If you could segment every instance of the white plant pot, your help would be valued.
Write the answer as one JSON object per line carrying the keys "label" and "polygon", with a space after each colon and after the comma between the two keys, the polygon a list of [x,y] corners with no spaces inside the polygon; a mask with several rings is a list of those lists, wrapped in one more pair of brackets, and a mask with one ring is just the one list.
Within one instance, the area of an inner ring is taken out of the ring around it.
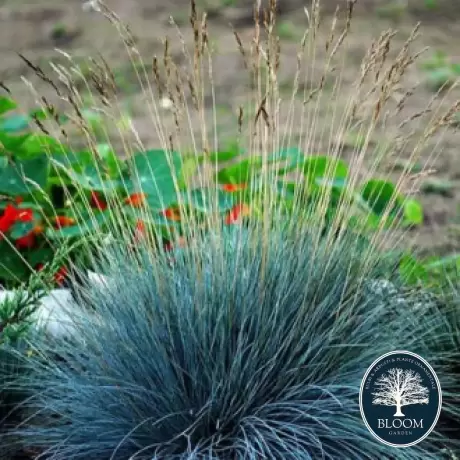
{"label": "white plant pot", "polygon": [[[67,289],[56,289],[51,291],[49,295],[45,296],[42,300],[32,319],[36,328],[44,331],[57,338],[74,335],[75,331],[75,324],[70,313],[78,307],[73,298],[71,290]],[[102,275],[92,272],[88,272],[88,278],[93,285],[107,286],[107,278]],[[0,291],[0,305],[4,301],[13,296],[15,291],[6,291]]]}

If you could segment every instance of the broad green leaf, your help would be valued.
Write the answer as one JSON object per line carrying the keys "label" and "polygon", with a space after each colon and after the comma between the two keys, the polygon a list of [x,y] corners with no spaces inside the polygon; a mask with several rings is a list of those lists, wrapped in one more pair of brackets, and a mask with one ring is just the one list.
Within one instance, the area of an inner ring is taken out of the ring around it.
{"label": "broad green leaf", "polygon": [[315,180],[316,185],[324,187],[331,187],[335,189],[343,189],[345,188],[347,183],[346,178],[326,179],[328,178],[316,177]]}
{"label": "broad green leaf", "polygon": [[23,115],[16,115],[7,118],[0,122],[0,129],[8,133],[13,133],[25,130],[29,127],[29,118]]}
{"label": "broad green leaf", "polygon": [[82,189],[110,193],[116,191],[121,191],[123,188],[123,184],[121,180],[106,178],[102,176],[102,172],[95,167],[89,166],[81,174],[70,170],[66,170],[66,173],[74,184],[78,184]]}
{"label": "broad green leaf", "polygon": [[312,156],[305,159],[303,163],[303,171],[308,183],[313,183],[320,179],[334,180],[347,178],[348,172],[348,168],[345,162],[342,160],[335,159],[327,156]]}
{"label": "broad green leaf", "polygon": [[123,169],[123,163],[117,155],[109,144],[97,144],[97,151],[104,165],[107,169],[109,173],[112,177],[117,176]]}
{"label": "broad green leaf", "polygon": [[102,212],[97,212],[92,215],[87,215],[83,218],[79,220],[78,224],[57,229],[47,228],[46,233],[49,239],[53,240],[65,238],[64,239],[77,237],[81,237],[90,233],[98,232],[101,228],[110,218],[110,211],[104,211]]}
{"label": "broad green leaf", "polygon": [[206,213],[215,211],[220,212],[226,212],[232,208],[235,203],[232,194],[226,193],[220,190],[213,188],[204,188],[195,190],[190,193],[190,200],[188,195],[184,193],[184,199],[191,207],[200,212]]}
{"label": "broad green leaf", "polygon": [[270,155],[269,157],[269,161],[272,162],[286,161],[287,160],[298,161],[299,157],[302,161],[305,158],[303,152],[299,149],[296,147],[292,147],[294,148],[289,148],[281,150]]}
{"label": "broad green leaf", "polygon": [[26,195],[31,193],[37,187],[46,188],[49,170],[49,164],[48,157],[44,155],[39,157],[17,160],[14,164],[9,163],[7,167],[0,170],[0,192],[6,194],[14,196],[17,195]]}
{"label": "broad green leaf", "polygon": [[5,156],[0,156],[0,171],[6,168],[7,168],[8,164],[8,158]]}
{"label": "broad green leaf", "polygon": [[278,175],[283,175],[297,169],[303,165],[307,158],[301,150],[297,148],[292,148],[283,150],[273,155],[271,162],[286,161],[286,165],[278,169]]}
{"label": "broad green leaf", "polygon": [[4,150],[11,154],[15,154],[16,155],[21,152],[21,146],[31,137],[31,133],[20,135],[10,135],[3,131],[0,131],[0,154]]}
{"label": "broad green leaf", "polygon": [[43,134],[33,134],[26,139],[20,146],[21,153],[25,153],[29,156],[33,156],[38,154],[51,155],[57,153],[62,152],[64,148],[61,142],[54,138]]}
{"label": "broad green leaf", "polygon": [[286,198],[290,199],[295,197],[296,191],[296,190],[298,186],[299,185],[293,182],[277,181],[277,189],[280,194]]}
{"label": "broad green leaf", "polygon": [[182,163],[181,172],[179,179],[179,187],[182,189],[186,188],[187,185],[193,177],[198,169],[200,164],[198,160],[194,156],[190,156],[182,159]]}
{"label": "broad green leaf", "polygon": [[17,104],[11,99],[6,97],[0,97],[0,115],[1,115],[17,108]]}
{"label": "broad green leaf", "polygon": [[20,254],[18,254],[17,250],[9,244],[5,239],[0,242],[0,279],[17,282],[18,280],[24,281],[30,273],[30,270],[22,259]]}
{"label": "broad green leaf", "polygon": [[371,179],[365,183],[361,190],[361,195],[363,199],[372,210],[374,212],[378,215],[383,214],[388,211],[388,206],[398,204],[397,200],[398,198],[396,189],[393,183],[383,180]]}
{"label": "broad green leaf", "polygon": [[217,177],[219,183],[224,184],[240,184],[247,183],[255,177],[256,173],[260,172],[263,164],[262,160],[259,158],[251,158],[242,161],[234,165],[229,166],[219,171]]}
{"label": "broad green leaf", "polygon": [[67,168],[71,168],[77,172],[82,172],[86,167],[94,165],[95,162],[94,155],[91,151],[87,150],[82,151],[74,152],[73,151],[63,152],[58,152],[53,155],[53,165],[63,169]]}
{"label": "broad green leaf", "polygon": [[201,163],[205,161],[218,164],[227,162],[239,156],[240,152],[236,150],[226,150],[224,151],[214,152],[204,155],[197,156],[196,158],[199,163]]}
{"label": "broad green leaf", "polygon": [[13,226],[11,230],[9,235],[11,239],[15,240],[24,236],[25,236],[30,233],[33,229],[36,223],[32,222],[16,222]]}
{"label": "broad green leaf", "polygon": [[407,199],[404,203],[404,215],[406,222],[415,225],[419,225],[423,223],[423,208],[420,202],[414,199]]}
{"label": "broad green leaf", "polygon": [[178,152],[169,153],[163,150],[150,150],[145,152],[138,152],[129,160],[130,166],[132,185],[128,193],[141,192],[147,194],[147,202],[151,208],[160,210],[166,208],[171,204],[177,202],[177,192],[175,178],[178,183],[181,172],[181,165],[182,161]]}
{"label": "broad green leaf", "polygon": [[39,263],[44,264],[48,263],[52,261],[54,256],[54,249],[48,246],[46,246],[41,248],[35,249],[27,254],[26,257],[27,261],[31,267],[36,267]]}

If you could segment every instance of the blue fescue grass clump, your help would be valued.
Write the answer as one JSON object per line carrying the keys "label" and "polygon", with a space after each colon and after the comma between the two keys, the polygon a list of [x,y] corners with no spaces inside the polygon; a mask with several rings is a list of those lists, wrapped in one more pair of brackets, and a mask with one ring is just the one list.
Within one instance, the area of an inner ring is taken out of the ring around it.
{"label": "blue fescue grass clump", "polygon": [[[451,307],[446,309],[446,322],[449,333],[444,335],[433,343],[433,348],[442,363],[443,368],[447,370],[451,377],[451,383],[450,388],[455,388],[458,390],[452,394],[444,394],[443,399],[460,408],[460,299],[460,285],[458,284],[459,274],[457,271],[454,278],[451,272],[445,276],[446,282],[441,296],[440,297],[443,304]],[[460,419],[449,413],[445,413],[440,416],[439,427],[441,432],[452,438],[457,440],[456,455],[460,456]]]}
{"label": "blue fescue grass clump", "polygon": [[[268,232],[256,227],[194,238],[187,251],[175,253],[172,259],[163,253],[112,251],[102,265],[109,280],[107,285],[84,289],[85,308],[74,312],[79,333],[66,341],[48,339],[35,342],[35,353],[26,362],[31,374],[21,383],[31,394],[24,407],[36,420],[18,430],[26,446],[43,451],[38,458],[69,459],[324,459],[417,459],[440,458],[438,445],[448,446],[450,441],[435,433],[412,448],[394,449],[376,441],[368,432],[360,416],[358,397],[361,381],[368,366],[383,353],[406,348],[425,357],[434,367],[447,391],[452,384],[451,376],[433,351],[433,341],[446,333],[446,316],[434,303],[421,301],[420,293],[402,291],[397,284],[375,281],[382,268],[354,239],[343,236],[321,240],[288,229]],[[459,408],[448,404],[443,411],[455,416]]]}

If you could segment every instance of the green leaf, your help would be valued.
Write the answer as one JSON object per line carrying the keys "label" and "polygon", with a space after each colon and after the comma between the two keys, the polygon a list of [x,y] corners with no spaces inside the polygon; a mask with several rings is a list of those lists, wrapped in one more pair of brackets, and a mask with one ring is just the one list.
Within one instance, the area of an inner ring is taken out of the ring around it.
{"label": "green leaf", "polygon": [[33,229],[35,225],[34,222],[16,222],[12,227],[11,231],[10,232],[10,238],[14,240],[16,240],[30,233]]}
{"label": "green leaf", "polygon": [[11,99],[6,97],[0,97],[0,115],[1,115],[17,108],[17,104]]}
{"label": "green leaf", "polygon": [[[124,185],[122,179],[117,177],[112,178],[110,174],[104,171],[101,166],[95,166],[94,156],[92,160],[83,155],[83,161],[91,161],[89,164],[79,163],[77,159],[71,157],[59,158],[65,162],[53,160],[53,166],[62,172],[54,171],[53,177],[51,182],[56,185],[62,184],[62,182],[76,184],[82,189],[103,192],[109,194],[115,192],[124,190]],[[118,171],[115,171],[112,176],[118,175]]]}
{"label": "green leaf", "polygon": [[224,184],[240,184],[247,183],[254,177],[256,173],[260,172],[263,164],[261,158],[252,158],[241,161],[241,162],[223,169],[218,172],[217,179],[219,183]]}
{"label": "green leaf", "polygon": [[29,118],[25,116],[21,115],[16,115],[7,118],[0,123],[0,129],[8,133],[13,133],[25,130],[29,127]]}
{"label": "green leaf", "polygon": [[46,188],[49,170],[49,164],[48,157],[43,155],[35,158],[17,160],[14,164],[9,163],[6,168],[0,169],[0,192],[11,196],[29,194],[37,187]]}
{"label": "green leaf", "polygon": [[60,141],[50,136],[39,134],[34,134],[27,137],[20,147],[21,152],[26,154],[29,156],[34,156],[38,154],[51,155],[55,153],[62,152],[64,148]]}
{"label": "green leaf", "polygon": [[193,190],[190,195],[190,201],[188,195],[184,195],[184,200],[188,200],[189,205],[197,211],[205,213],[216,211],[221,213],[226,212],[232,208],[235,203],[232,194],[226,193],[221,190],[213,188],[205,188],[201,189]]}
{"label": "green leaf", "polygon": [[207,155],[203,155],[197,158],[200,162],[204,161],[208,161],[214,163],[220,164],[231,160],[235,158],[240,155],[240,152],[236,150],[230,150],[226,151],[223,151],[210,153]]}
{"label": "green leaf", "polygon": [[102,143],[97,145],[97,151],[104,165],[107,169],[109,173],[112,177],[114,176],[118,176],[123,169],[123,163],[117,155],[109,144]]}
{"label": "green leaf", "polygon": [[345,179],[348,174],[348,168],[346,164],[343,160],[339,160],[325,156],[312,156],[305,159],[303,163],[303,170],[308,183],[315,183],[319,179],[323,180],[324,179],[330,180]]}
{"label": "green leaf", "polygon": [[138,192],[142,192],[147,194],[147,202],[152,209],[161,210],[173,203],[177,202],[177,192],[175,178],[180,178],[182,161],[178,152],[169,153],[163,150],[148,150],[150,151],[136,153],[130,160],[131,179],[132,183],[131,188],[128,183],[129,193]]}
{"label": "green leaf", "polygon": [[302,166],[306,160],[304,153],[298,148],[289,148],[281,151],[273,155],[271,159],[272,162],[287,161],[287,164],[279,169],[278,172],[279,175],[283,175],[296,169]]}
{"label": "green leaf", "polygon": [[361,195],[363,199],[376,215],[381,215],[388,211],[388,206],[393,202],[393,206],[398,203],[397,199],[398,199],[397,193],[394,184],[388,181],[373,179],[366,182],[362,188]]}
{"label": "green leaf", "polygon": [[27,261],[31,267],[36,267],[40,263],[45,264],[50,262],[53,260],[55,251],[54,249],[48,246],[46,246],[41,248],[35,249],[28,253],[26,257]]}
{"label": "green leaf", "polygon": [[188,156],[190,157],[183,158],[181,172],[179,179],[179,186],[181,189],[186,188],[187,184],[191,181],[199,166],[199,161],[193,156]]}
{"label": "green leaf", "polygon": [[290,160],[295,160],[299,159],[303,160],[305,159],[304,155],[302,151],[296,147],[292,147],[294,148],[289,148],[281,150],[270,155],[269,158],[269,162],[276,162]]}
{"label": "green leaf", "polygon": [[102,212],[97,212],[91,215],[88,214],[80,220],[78,224],[70,226],[63,227],[59,229],[47,228],[46,233],[49,239],[53,240],[60,239],[65,239],[79,237],[99,231],[104,224],[110,219],[110,211],[104,211]]}
{"label": "green leaf", "polygon": [[91,151],[87,150],[76,152],[71,151],[65,152],[57,152],[52,156],[53,160],[52,159],[53,166],[57,167],[64,170],[67,168],[71,168],[76,172],[82,172],[87,166],[94,165],[95,162],[94,155]]}
{"label": "green leaf", "polygon": [[423,223],[423,208],[420,202],[414,199],[407,199],[404,203],[404,217],[407,223],[414,225],[419,225]]}
{"label": "green leaf", "polygon": [[11,247],[7,241],[0,241],[0,279],[17,282],[18,279],[24,281],[30,275],[30,270],[22,259],[20,255],[15,248]]}
{"label": "green leaf", "polygon": [[21,145],[25,142],[31,137],[31,133],[20,135],[16,135],[12,136],[3,131],[0,131],[0,152],[3,150],[13,154],[17,154],[21,152]]}
{"label": "green leaf", "polygon": [[7,168],[8,164],[8,158],[5,156],[0,156],[0,171],[6,168]]}

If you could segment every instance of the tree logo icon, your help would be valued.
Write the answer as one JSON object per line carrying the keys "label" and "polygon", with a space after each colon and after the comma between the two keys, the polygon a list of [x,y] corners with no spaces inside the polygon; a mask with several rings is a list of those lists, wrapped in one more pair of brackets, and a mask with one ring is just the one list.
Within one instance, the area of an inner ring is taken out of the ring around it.
{"label": "tree logo icon", "polygon": [[410,370],[398,368],[392,368],[385,374],[381,375],[375,383],[377,391],[371,394],[374,396],[372,404],[377,405],[396,406],[396,412],[393,416],[400,417],[405,417],[400,408],[404,406],[415,404],[429,404],[429,389],[422,385],[422,379],[420,374]]}
{"label": "tree logo icon", "polygon": [[383,443],[396,447],[407,447],[417,444],[427,437],[435,427],[439,417],[442,403],[442,395],[439,381],[432,367],[422,357],[407,351],[395,351],[384,355],[377,359],[368,369],[361,384],[359,402],[362,417],[371,434]]}

